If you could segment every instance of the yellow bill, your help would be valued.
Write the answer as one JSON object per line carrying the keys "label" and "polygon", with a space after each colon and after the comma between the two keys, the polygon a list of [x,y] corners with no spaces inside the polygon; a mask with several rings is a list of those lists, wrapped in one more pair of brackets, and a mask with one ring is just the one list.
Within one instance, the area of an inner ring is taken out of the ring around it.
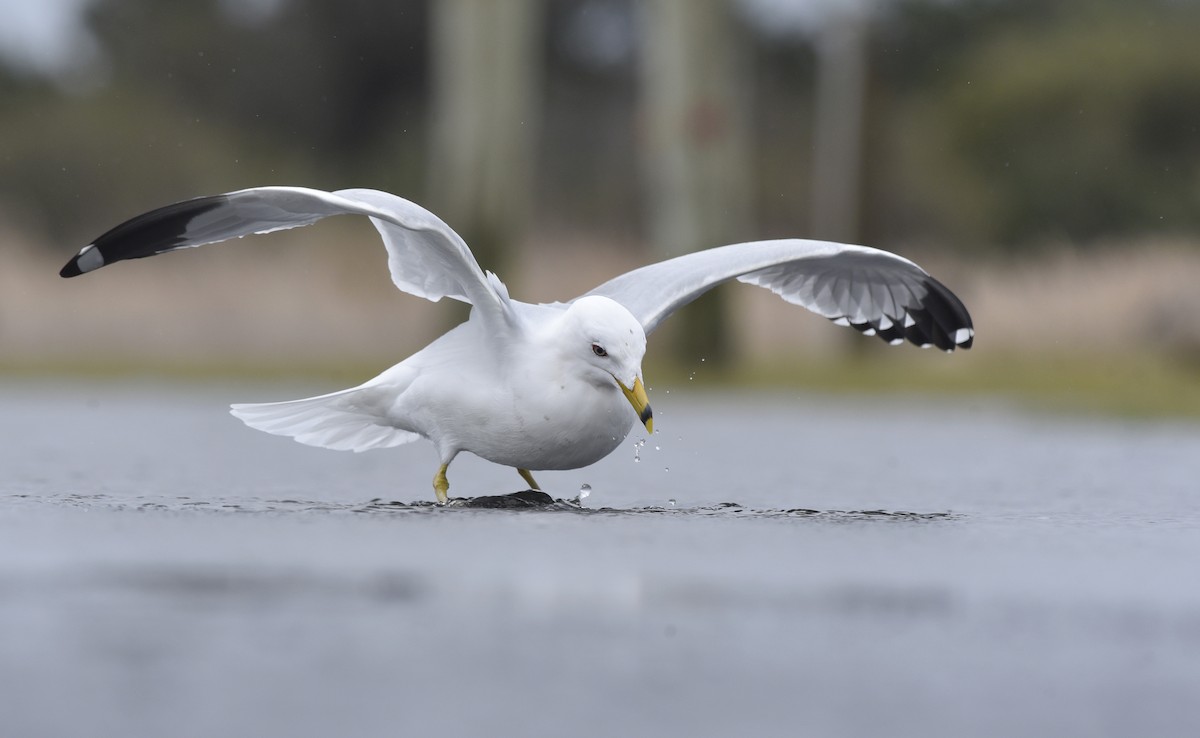
{"label": "yellow bill", "polygon": [[644,385],[641,379],[636,377],[632,388],[625,387],[623,383],[618,383],[630,403],[638,414],[639,419],[645,426],[649,433],[653,433],[653,414]]}

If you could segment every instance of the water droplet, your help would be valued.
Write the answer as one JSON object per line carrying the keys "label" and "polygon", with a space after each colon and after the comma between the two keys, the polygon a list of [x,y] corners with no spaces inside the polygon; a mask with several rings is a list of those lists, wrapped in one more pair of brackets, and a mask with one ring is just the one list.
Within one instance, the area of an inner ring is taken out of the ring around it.
{"label": "water droplet", "polygon": [[665,390],[665,394],[670,394],[670,390],[668,389],[669,390]]}
{"label": "water droplet", "polygon": [[676,499],[672,498],[671,497],[668,501],[669,506],[673,508],[677,505]]}
{"label": "water droplet", "polygon": [[700,362],[704,362],[707,360],[704,358],[700,358]]}
{"label": "water droplet", "polygon": [[661,446],[659,445],[657,445],[653,448],[655,448],[655,451],[661,451]]}
{"label": "water droplet", "polygon": [[664,472],[668,472],[669,474],[670,470],[669,467],[664,467]]}
{"label": "water droplet", "polygon": [[591,486],[587,483],[583,483],[580,488],[579,492],[573,501],[576,505],[583,506],[583,502],[591,494]]}

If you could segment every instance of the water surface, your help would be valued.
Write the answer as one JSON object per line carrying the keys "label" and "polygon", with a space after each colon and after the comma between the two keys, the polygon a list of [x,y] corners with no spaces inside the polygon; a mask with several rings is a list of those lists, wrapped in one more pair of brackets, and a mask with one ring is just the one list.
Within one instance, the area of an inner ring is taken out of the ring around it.
{"label": "water surface", "polygon": [[[654,392],[657,434],[638,447],[634,435],[606,461],[584,470],[537,475],[562,503],[516,511],[429,506],[436,458],[427,444],[358,455],[313,449],[247,429],[225,413],[227,402],[286,399],[314,388],[186,388],[149,383],[74,386],[28,383],[0,386],[0,713],[7,736],[468,735],[1196,735],[1200,727],[1200,558],[1200,427],[1188,423],[1055,418],[1011,411],[998,401],[830,400],[799,396]],[[509,494],[524,486],[514,472],[461,456],[450,469],[453,496]],[[580,507],[569,503],[585,482],[593,488]]]}

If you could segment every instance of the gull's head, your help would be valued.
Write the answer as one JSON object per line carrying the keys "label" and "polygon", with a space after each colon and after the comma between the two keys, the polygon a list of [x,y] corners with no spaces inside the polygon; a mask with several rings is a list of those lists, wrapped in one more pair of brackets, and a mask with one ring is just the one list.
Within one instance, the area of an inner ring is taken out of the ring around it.
{"label": "gull's head", "polygon": [[653,432],[652,413],[642,379],[641,363],[646,349],[646,337],[643,327],[627,309],[612,299],[600,296],[584,296],[570,305],[563,317],[563,335],[567,354],[596,385],[616,383],[634,408],[647,430]]}

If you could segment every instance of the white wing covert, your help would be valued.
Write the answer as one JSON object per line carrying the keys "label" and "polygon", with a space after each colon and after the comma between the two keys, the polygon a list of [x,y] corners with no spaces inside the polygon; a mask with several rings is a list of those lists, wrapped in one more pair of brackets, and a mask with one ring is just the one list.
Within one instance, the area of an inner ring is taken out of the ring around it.
{"label": "white wing covert", "polygon": [[914,263],[894,254],[873,248],[820,241],[788,239],[742,243],[710,249],[663,261],[629,272],[601,285],[587,294],[608,296],[627,307],[650,334],[667,316],[718,284],[733,279],[767,288],[794,304],[800,305],[830,320],[895,344],[906,340],[923,347],[934,346],[946,351],[971,348],[974,332],[971,318],[960,298]]}

